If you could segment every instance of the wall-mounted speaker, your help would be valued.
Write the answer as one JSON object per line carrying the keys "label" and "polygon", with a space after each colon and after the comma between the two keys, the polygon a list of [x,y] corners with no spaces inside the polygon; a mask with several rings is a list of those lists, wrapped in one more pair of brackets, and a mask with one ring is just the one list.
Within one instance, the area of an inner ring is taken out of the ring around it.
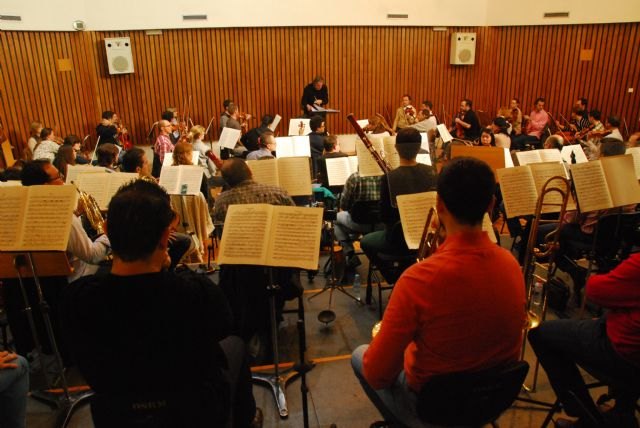
{"label": "wall-mounted speaker", "polygon": [[109,72],[111,74],[121,74],[134,73],[134,68],[132,55],[130,37],[120,37],[118,38],[104,38]]}
{"label": "wall-mounted speaker", "polygon": [[451,40],[450,64],[455,65],[471,65],[475,63],[476,33],[451,33]]}

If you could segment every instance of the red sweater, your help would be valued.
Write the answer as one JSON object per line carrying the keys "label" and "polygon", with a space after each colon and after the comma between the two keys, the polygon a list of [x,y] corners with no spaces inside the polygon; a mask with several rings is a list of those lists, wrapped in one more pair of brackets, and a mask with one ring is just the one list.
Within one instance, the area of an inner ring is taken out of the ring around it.
{"label": "red sweater", "polygon": [[364,376],[374,389],[386,388],[393,383],[401,370],[405,370],[409,386],[417,393],[428,378],[437,374],[485,369],[504,362],[518,359],[525,319],[525,289],[522,272],[517,262],[511,254],[490,241],[485,232],[478,231],[448,237],[435,254],[426,260],[410,267],[397,282],[384,316],[381,329],[364,355]]}
{"label": "red sweater", "polygon": [[606,316],[607,334],[615,350],[625,359],[640,368],[640,253],[632,255],[613,270],[607,274],[591,276],[587,283],[586,294],[588,299],[601,306],[610,310]]}

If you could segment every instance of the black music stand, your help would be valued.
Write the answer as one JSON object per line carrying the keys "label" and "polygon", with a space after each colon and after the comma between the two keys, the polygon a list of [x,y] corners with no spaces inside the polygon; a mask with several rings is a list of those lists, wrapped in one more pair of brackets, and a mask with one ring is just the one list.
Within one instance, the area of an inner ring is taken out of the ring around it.
{"label": "black music stand", "polygon": [[[25,306],[24,310],[30,327],[34,343],[43,373],[48,386],[47,390],[30,392],[32,397],[49,405],[59,411],[55,426],[65,428],[78,406],[94,394],[92,390],[84,390],[72,393],[69,388],[65,374],[61,355],[55,337],[50,317],[50,308],[44,296],[38,275],[49,276],[67,276],[72,272],[66,253],[58,251],[48,251],[46,252],[6,252],[0,253],[0,278],[17,278]],[[62,394],[57,394],[52,391],[52,383],[47,374],[42,357],[42,348],[35,325],[32,309],[28,299],[23,279],[29,277],[33,278],[39,305],[46,331],[56,362],[62,388]],[[36,265],[40,265],[40,271],[36,271]]]}

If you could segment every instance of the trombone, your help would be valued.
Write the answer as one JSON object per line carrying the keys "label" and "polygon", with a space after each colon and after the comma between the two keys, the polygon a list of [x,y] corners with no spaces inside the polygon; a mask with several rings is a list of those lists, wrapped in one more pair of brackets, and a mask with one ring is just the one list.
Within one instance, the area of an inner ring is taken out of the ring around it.
{"label": "trombone", "polygon": [[[559,244],[559,239],[563,224],[562,220],[565,214],[568,201],[571,194],[571,185],[569,180],[561,176],[555,176],[548,179],[542,187],[530,229],[524,260],[523,273],[525,279],[527,322],[524,327],[523,342],[521,350],[521,360],[524,359],[528,330],[535,328],[545,319],[547,310],[547,298],[546,285],[556,273],[555,257]],[[540,224],[557,224],[556,228],[544,237],[544,243],[538,249],[536,242]],[[538,281],[542,283],[542,293],[539,313],[533,307],[534,284]],[[533,381],[531,387],[523,385],[524,389],[535,393],[539,368],[539,362],[536,358]],[[541,214],[558,212],[558,219],[542,219]],[[536,267],[546,268],[546,278],[535,273]],[[537,261],[547,259],[549,263],[545,266]]]}

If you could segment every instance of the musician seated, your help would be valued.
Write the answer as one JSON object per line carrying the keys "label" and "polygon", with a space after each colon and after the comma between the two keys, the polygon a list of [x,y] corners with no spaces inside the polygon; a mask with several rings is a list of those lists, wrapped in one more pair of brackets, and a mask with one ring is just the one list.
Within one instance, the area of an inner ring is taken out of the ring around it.
{"label": "musician seated", "polygon": [[151,174],[151,163],[147,158],[145,151],[142,148],[134,147],[125,152],[122,159],[121,168],[122,172],[131,173],[137,173],[141,179],[143,179],[154,182],[156,181]]}
{"label": "musician seated", "polygon": [[97,162],[96,166],[104,168],[109,171],[114,171],[116,168],[120,150],[115,144],[108,143],[104,143],[97,147],[96,152]]}
{"label": "musician seated", "polygon": [[624,140],[621,133],[619,129],[621,122],[618,116],[611,115],[607,119],[605,128],[607,132],[608,130],[607,138],[613,139],[621,141],[625,141]]}
{"label": "musician seated", "polygon": [[249,152],[255,151],[259,149],[259,140],[262,134],[267,131],[272,131],[269,127],[274,121],[274,117],[270,115],[263,115],[261,119],[261,123],[259,127],[255,127],[251,129],[241,137],[241,141],[244,146],[247,150]]}
{"label": "musician seated", "polygon": [[118,134],[118,130],[115,124],[117,121],[117,115],[112,111],[104,111],[102,114],[102,118],[100,123],[96,126],[96,133],[99,138],[98,145],[107,144],[107,143],[114,144],[118,144],[117,140]]}
{"label": "musician seated", "polygon": [[512,143],[512,148],[516,150],[524,150],[527,146],[540,147],[541,145],[541,140],[542,133],[549,121],[549,116],[544,109],[545,99],[539,96],[534,103],[534,110],[530,113],[529,117],[525,117],[528,121],[525,131],[520,135],[513,138]]}
{"label": "musician seated", "polygon": [[276,150],[276,143],[274,133],[269,129],[268,129],[262,133],[258,140],[257,145],[258,149],[248,153],[246,159],[249,160],[254,160],[274,158],[273,154]]}
{"label": "musician seated", "polygon": [[496,141],[495,136],[491,128],[487,127],[481,130],[480,139],[480,146],[487,147],[495,147],[496,145]]}
{"label": "musician seated", "polygon": [[[436,184],[436,174],[434,168],[417,162],[416,158],[421,146],[421,134],[412,127],[398,131],[395,146],[400,158],[400,166],[384,175],[381,180],[380,191],[380,203],[381,219],[385,226],[384,230],[366,234],[361,241],[361,247],[369,259],[376,261],[378,252],[398,254],[408,253],[408,249],[402,233],[397,233],[400,217],[396,201],[396,196],[406,194],[425,192],[435,190]],[[385,270],[381,267],[381,272],[385,277]],[[396,233],[392,233],[395,229]]]}
{"label": "musician seated", "polygon": [[171,127],[171,131],[168,135],[170,141],[174,146],[179,140],[180,136],[180,132],[178,129],[178,120],[176,116],[176,110],[173,108],[169,108],[161,113],[161,119],[170,123]]}
{"label": "musician seated", "polygon": [[[336,135],[327,135],[324,139],[323,143],[324,149],[321,157],[318,161],[318,181],[324,188],[328,189],[330,188],[328,178],[326,163],[326,159],[345,157],[349,156],[345,153],[341,152],[337,137]],[[333,191],[340,190],[339,189],[330,189]]]}
{"label": "musician seated", "polygon": [[522,113],[519,106],[519,99],[513,97],[510,102],[510,108],[511,114],[504,119],[510,119],[511,127],[511,133],[513,137],[520,135],[522,132]]}
{"label": "musician seated", "polygon": [[399,131],[399,130],[410,126],[416,122],[416,115],[415,108],[411,105],[412,99],[410,95],[404,94],[402,97],[402,101],[401,106],[397,108],[394,118],[393,126],[391,127],[393,131]]}
{"label": "musician seated", "polygon": [[472,109],[473,104],[471,100],[465,99],[461,101],[459,113],[455,119],[451,130],[457,137],[469,141],[475,141],[480,137],[481,127],[477,115]]}
{"label": "musician seated", "polygon": [[309,124],[311,131],[308,135],[309,139],[312,162],[312,177],[316,178],[319,170],[318,165],[318,161],[322,156],[324,148],[324,138],[327,136],[325,120],[321,115],[315,115],[311,117]]}
{"label": "musician seated", "polygon": [[583,131],[587,129],[590,125],[589,121],[583,114],[579,107],[573,106],[571,113],[571,119],[568,124],[563,126],[557,119],[555,122],[558,129],[564,132],[568,133],[572,135]]}
{"label": "musician seated", "polygon": [[[233,417],[234,426],[251,427],[256,410],[244,346],[241,340],[230,336],[231,313],[224,295],[219,288],[206,277],[187,270],[180,274],[165,271],[169,264],[168,244],[171,233],[180,219],[171,208],[169,196],[157,185],[141,179],[122,187],[110,201],[108,215],[109,223],[108,234],[113,246],[114,259],[111,272],[104,276],[86,278],[71,285],[65,290],[62,309],[64,328],[80,371],[96,394],[91,404],[94,421],[106,426],[127,426],[129,422],[125,416],[131,401],[166,400],[169,426],[223,426]],[[185,364],[167,364],[167,358],[177,352],[183,357]]]}
{"label": "musician seated", "polygon": [[60,145],[55,141],[55,135],[54,131],[50,128],[43,128],[40,135],[41,140],[36,145],[33,151],[33,160],[43,159],[48,160],[52,162],[54,160],[55,156],[59,149]]}
{"label": "musician seated", "polygon": [[64,138],[62,147],[65,146],[71,146],[73,149],[75,159],[75,163],[81,165],[88,164],[91,162],[82,154],[81,149],[82,141],[75,135],[71,134]]}
{"label": "musician seated", "polygon": [[499,117],[495,117],[490,126],[494,134],[495,140],[495,146],[510,149],[511,145],[511,138],[508,132],[509,125],[505,118]]}
{"label": "musician seated", "polygon": [[599,147],[600,141],[605,130],[605,126],[601,121],[601,111],[593,109],[589,113],[590,131],[586,135],[586,140],[584,146],[585,153],[589,160],[598,160],[600,150]]}
{"label": "musician seated", "polygon": [[187,140],[192,146],[193,150],[198,153],[198,164],[205,169],[205,175],[209,178],[215,174],[216,168],[213,162],[207,157],[206,153],[212,149],[201,140],[204,138],[206,130],[202,125],[196,125],[192,127],[187,135]]}
{"label": "musician seated", "polygon": [[[170,136],[172,132],[172,126],[170,122],[166,120],[161,120],[159,123],[159,134],[155,142],[153,150],[154,150],[154,154],[158,157],[159,165],[163,165],[165,154],[173,152],[174,146],[171,141]],[[158,171],[160,170],[158,167]]]}
{"label": "musician seated", "polygon": [[[228,116],[225,123],[225,127],[239,130],[243,130],[244,126],[246,131],[246,122],[241,123],[239,108],[236,104],[232,103],[227,107],[226,112]],[[222,149],[221,154],[222,159],[226,159],[232,154],[238,157],[244,157],[247,153],[247,149],[242,143],[239,139],[235,146],[232,150],[224,148]]]}
{"label": "musician seated", "polygon": [[550,135],[545,141],[543,147],[545,149],[556,149],[560,151],[562,150],[564,143],[563,145],[563,140],[561,136],[557,135]]}
{"label": "musician seated", "polygon": [[[381,134],[385,132],[390,132],[386,128],[384,123],[380,117],[375,115],[368,119],[368,123],[363,129],[364,132],[374,134]],[[395,134],[395,130],[394,132],[392,128],[390,134],[393,135]]]}
{"label": "musician seated", "polygon": [[[590,277],[586,285],[586,295],[588,299],[608,310],[606,316],[597,319],[579,320],[568,319],[545,321],[538,327],[529,331],[529,341],[548,377],[551,384],[567,415],[580,418],[576,420],[558,420],[555,426],[598,427],[637,427],[638,423],[635,417],[635,407],[640,394],[640,309],[640,254],[633,254],[609,273]],[[599,374],[612,378],[628,388],[615,384],[615,407],[603,416],[594,403],[587,389],[583,378],[576,364],[593,369],[595,377]],[[593,424],[587,412],[597,418],[597,425]]]}
{"label": "musician seated", "polygon": [[437,125],[437,121],[435,117],[432,113],[432,105],[430,101],[425,101],[427,109],[417,111],[417,122],[411,125],[411,127],[416,129],[420,132],[428,133],[431,131],[436,129]]}
{"label": "musician seated", "polygon": [[416,414],[417,395],[432,376],[456,372],[476,372],[518,359],[525,319],[525,288],[520,266],[509,252],[491,242],[482,228],[483,217],[492,204],[496,182],[492,171],[486,163],[472,158],[456,158],[444,166],[437,183],[437,209],[439,220],[446,231],[446,239],[433,255],[407,269],[396,283],[378,333],[370,344],[357,347],[352,356],[352,366],[366,393],[389,424],[416,427],[424,426]]}
{"label": "musician seated", "polygon": [[[187,166],[193,166],[193,146],[186,141],[181,141],[175,145],[174,150],[172,154],[172,166],[178,166],[182,165]],[[208,184],[204,173],[202,176],[200,190],[201,194],[204,196],[205,200],[209,201],[210,197]]]}
{"label": "musician seated", "polygon": [[52,163],[60,173],[62,177],[66,180],[69,165],[73,166],[76,165],[75,157],[75,153],[72,146],[66,145],[63,144],[60,148],[56,154],[54,159]]}

